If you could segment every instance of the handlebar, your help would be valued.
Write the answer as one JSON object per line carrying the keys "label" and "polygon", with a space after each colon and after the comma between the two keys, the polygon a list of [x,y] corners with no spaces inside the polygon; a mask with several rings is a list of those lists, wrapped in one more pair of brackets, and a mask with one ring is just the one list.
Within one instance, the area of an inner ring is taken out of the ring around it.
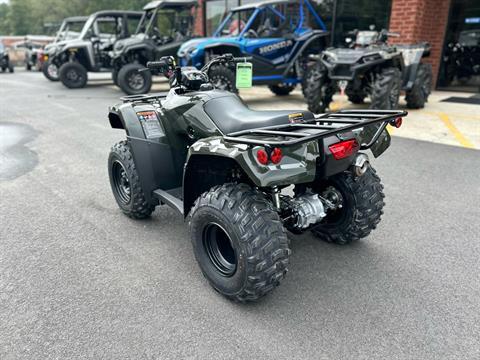
{"label": "handlebar", "polygon": [[212,59],[207,63],[204,66],[201,70],[201,71],[207,73],[207,75],[209,71],[211,66],[217,63],[235,63],[244,62],[248,61],[252,59],[252,57],[234,57],[231,53],[227,53],[227,54],[220,55]]}
{"label": "handlebar", "polygon": [[[176,64],[174,57],[170,56],[166,56],[157,61],[150,61],[146,63],[146,68],[138,71],[154,71],[158,72],[162,74],[168,78],[172,87],[175,86],[180,85],[182,81],[182,68]],[[222,63],[227,64],[245,62],[252,59],[252,57],[235,57],[229,53],[227,54],[220,55],[212,59],[207,63],[204,66],[200,71],[208,76],[209,71],[211,66],[218,63]]]}

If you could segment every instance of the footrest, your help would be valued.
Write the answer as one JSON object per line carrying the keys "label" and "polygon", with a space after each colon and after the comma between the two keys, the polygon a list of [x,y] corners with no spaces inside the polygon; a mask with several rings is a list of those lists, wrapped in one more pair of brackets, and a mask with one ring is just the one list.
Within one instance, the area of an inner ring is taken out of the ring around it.
{"label": "footrest", "polygon": [[182,216],[184,212],[183,202],[179,195],[182,193],[181,188],[176,188],[167,191],[160,189],[154,190],[153,192],[154,196],[158,198],[158,199],[179,212]]}

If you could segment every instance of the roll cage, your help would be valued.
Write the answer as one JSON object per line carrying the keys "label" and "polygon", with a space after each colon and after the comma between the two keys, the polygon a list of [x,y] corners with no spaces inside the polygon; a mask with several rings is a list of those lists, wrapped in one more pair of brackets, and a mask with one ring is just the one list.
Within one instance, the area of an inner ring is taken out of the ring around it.
{"label": "roll cage", "polygon": [[238,26],[241,26],[241,14],[249,11],[252,12],[245,24],[240,30],[239,34],[234,36],[242,38],[248,33],[257,18],[263,13],[269,11],[277,17],[278,17],[279,23],[283,23],[288,20],[285,12],[280,11],[275,8],[275,5],[299,4],[299,17],[298,22],[293,30],[293,34],[301,34],[301,30],[304,29],[304,24],[306,20],[304,5],[307,10],[312,16],[316,24],[321,30],[326,31],[326,26],[318,14],[317,14],[309,0],[277,0],[273,1],[267,1],[253,4],[249,4],[232,9],[220,24],[212,36],[217,37],[225,36],[223,34],[225,26],[231,22],[229,21],[235,21],[234,17],[238,15]]}

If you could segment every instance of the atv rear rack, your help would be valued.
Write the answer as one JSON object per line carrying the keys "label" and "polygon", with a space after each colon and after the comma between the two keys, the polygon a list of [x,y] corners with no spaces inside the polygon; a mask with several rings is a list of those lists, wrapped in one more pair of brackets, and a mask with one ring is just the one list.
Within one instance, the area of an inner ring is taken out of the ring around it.
{"label": "atv rear rack", "polygon": [[[368,149],[375,143],[383,131],[389,123],[393,124],[395,119],[408,115],[407,111],[397,110],[343,110],[332,113],[318,115],[313,119],[297,123],[257,128],[229,133],[223,137],[226,141],[243,144],[265,146],[288,146],[295,145],[355,130],[369,125],[380,124],[370,142],[365,144],[361,144],[361,149]],[[280,137],[284,140],[272,140],[271,137]]]}

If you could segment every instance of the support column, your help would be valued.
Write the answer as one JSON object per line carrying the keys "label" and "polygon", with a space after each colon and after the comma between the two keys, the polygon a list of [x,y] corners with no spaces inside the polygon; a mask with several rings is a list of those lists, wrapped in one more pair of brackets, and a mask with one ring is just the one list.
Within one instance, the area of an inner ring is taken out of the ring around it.
{"label": "support column", "polygon": [[435,86],[438,76],[441,61],[444,39],[448,21],[448,16],[451,0],[392,0],[392,6],[389,31],[400,33],[400,38],[391,38],[390,43],[413,43],[423,41],[429,42],[431,46],[431,52],[430,57],[424,60],[432,65],[433,69],[433,86]]}

